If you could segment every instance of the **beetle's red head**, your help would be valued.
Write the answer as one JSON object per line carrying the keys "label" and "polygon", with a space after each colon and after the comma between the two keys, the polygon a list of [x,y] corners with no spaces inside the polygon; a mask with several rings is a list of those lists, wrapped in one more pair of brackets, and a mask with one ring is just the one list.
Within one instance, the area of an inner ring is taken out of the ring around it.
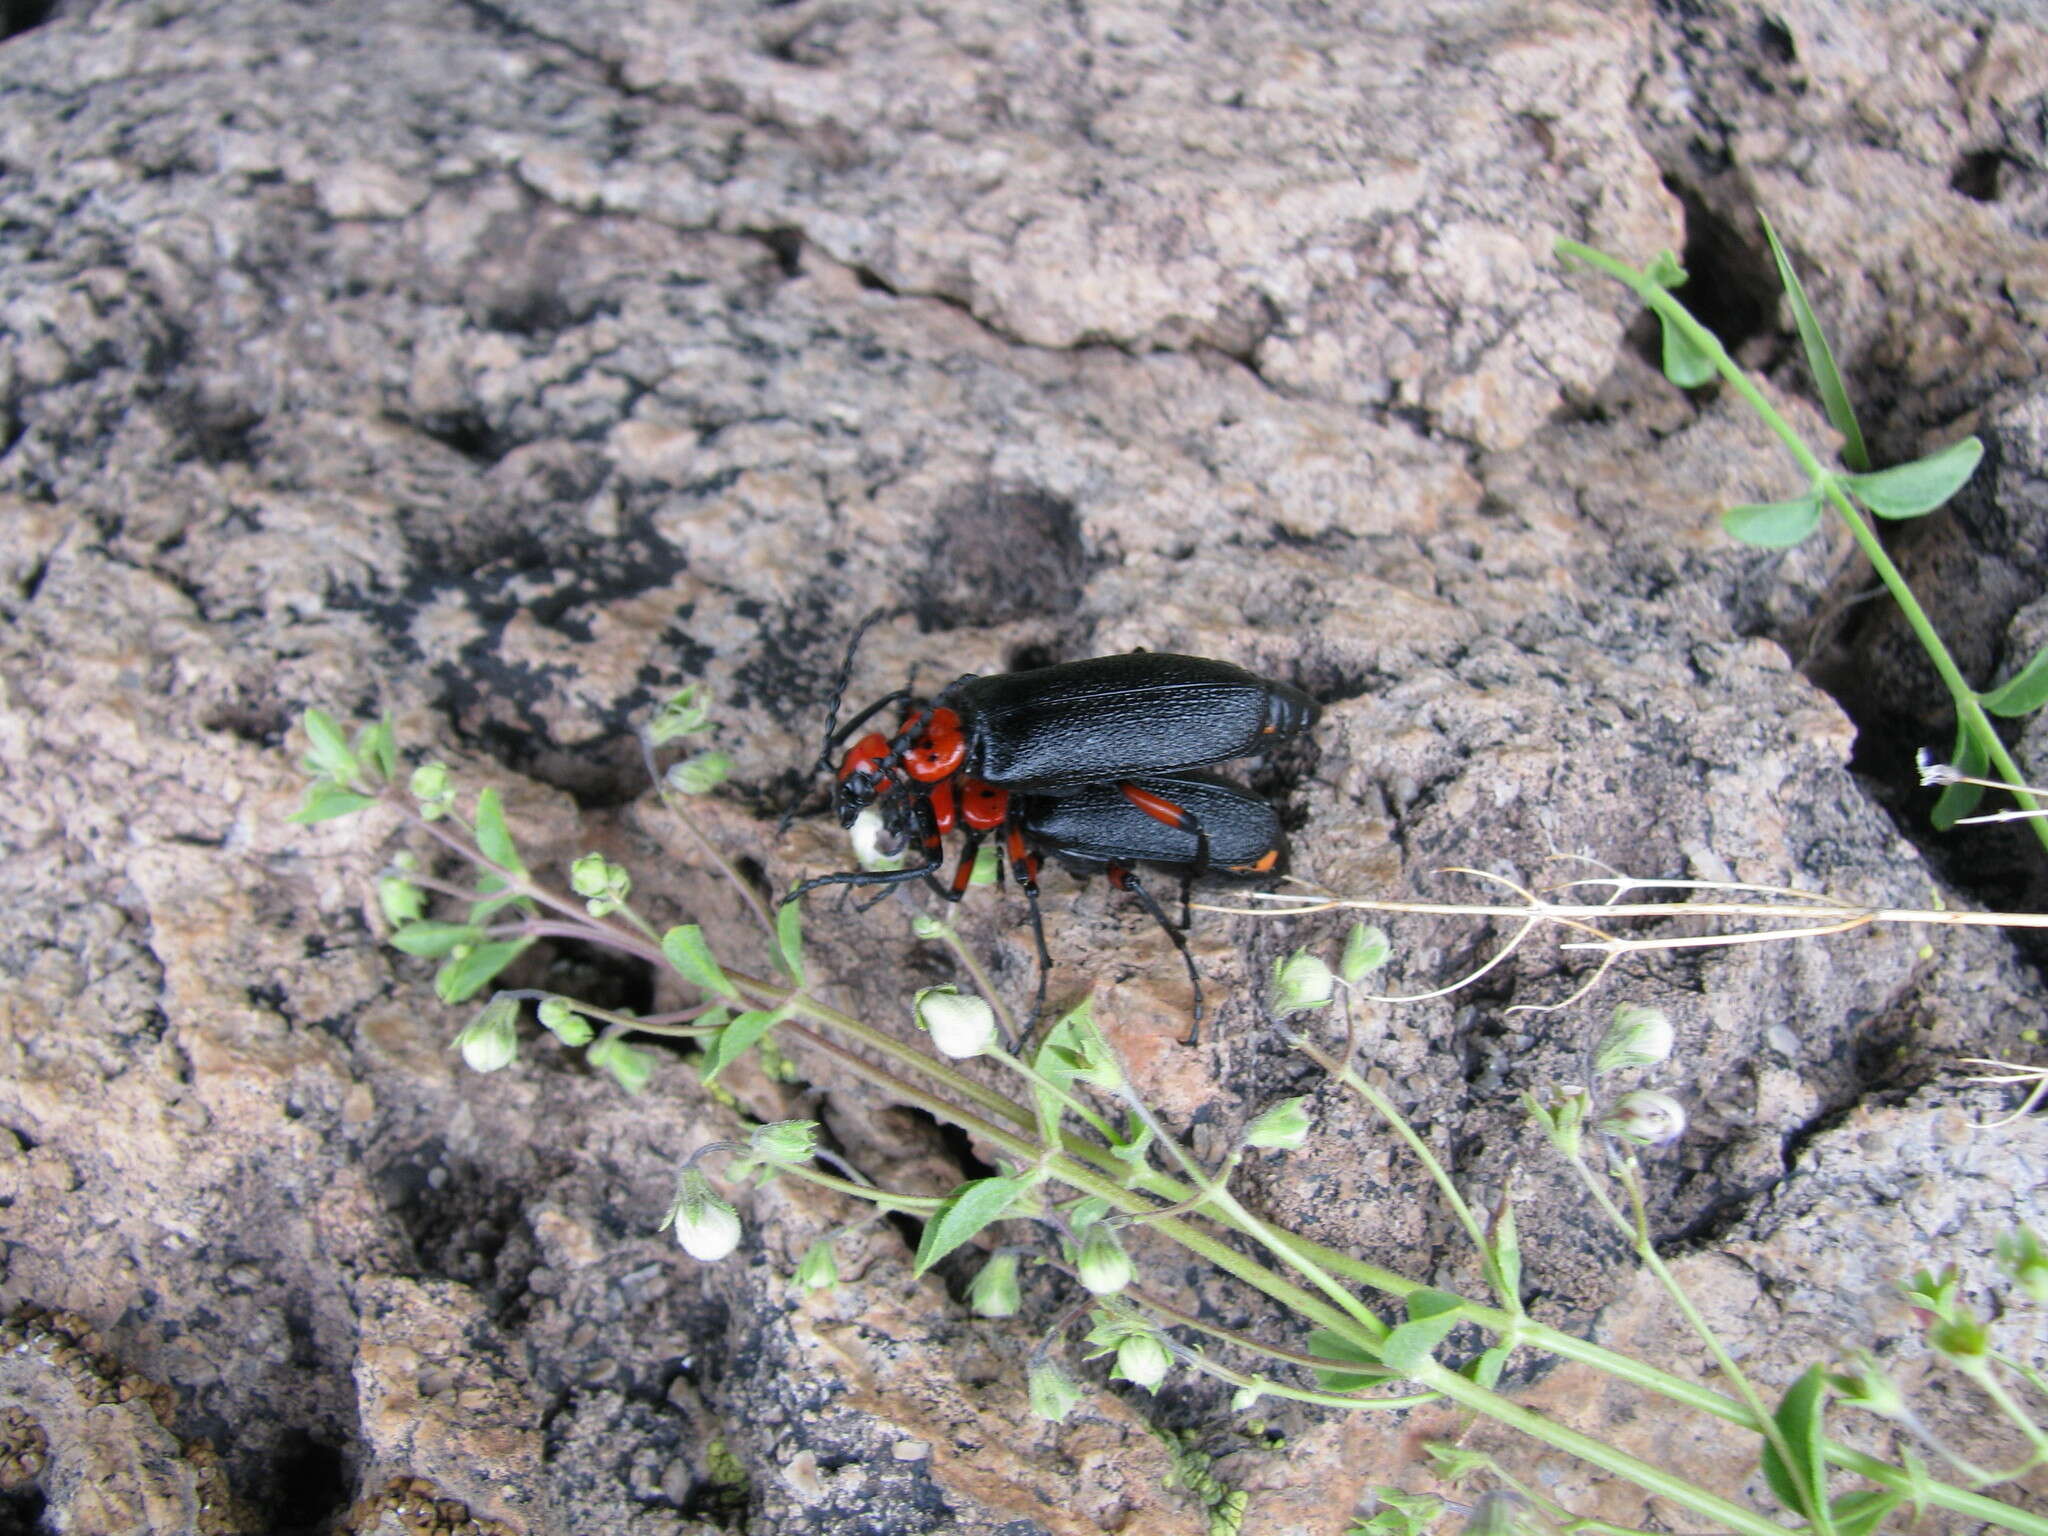
{"label": "beetle's red head", "polygon": [[927,786],[943,785],[957,773],[966,757],[966,739],[957,714],[949,708],[913,711],[905,720],[893,743],[874,732],[857,740],[842,763],[833,800],[843,827],[850,827],[861,811],[904,783]]}

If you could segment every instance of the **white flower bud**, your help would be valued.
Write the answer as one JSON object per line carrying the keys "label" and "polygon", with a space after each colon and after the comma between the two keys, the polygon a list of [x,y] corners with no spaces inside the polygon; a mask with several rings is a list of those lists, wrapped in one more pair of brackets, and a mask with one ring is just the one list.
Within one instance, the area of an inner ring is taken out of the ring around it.
{"label": "white flower bud", "polygon": [[490,1003],[458,1033],[454,1043],[471,1069],[481,1073],[496,1071],[510,1064],[517,1056],[516,1022],[518,1005],[514,999],[498,998]]}
{"label": "white flower bud", "polygon": [[829,1289],[838,1283],[839,1275],[830,1239],[821,1239],[810,1247],[799,1262],[794,1277],[796,1284],[804,1290],[813,1291]]}
{"label": "white flower bud", "polygon": [[740,1220],[734,1207],[716,1195],[703,1174],[694,1168],[686,1168],[680,1178],[676,1195],[665,1222],[674,1224],[678,1244],[691,1256],[703,1262],[715,1262],[728,1256],[737,1245],[741,1232]]}
{"label": "white flower bud", "polygon": [[1032,1414],[1056,1422],[1062,1421],[1083,1396],[1082,1391],[1060,1367],[1048,1361],[1041,1361],[1030,1368],[1028,1375],[1029,1402]]}
{"label": "white flower bud", "polygon": [[1354,923],[1348,933],[1339,968],[1341,975],[1347,983],[1355,985],[1366,976],[1384,966],[1391,953],[1391,942],[1385,931],[1377,926]]}
{"label": "white flower bud", "polygon": [[971,1309],[979,1316],[990,1318],[1003,1318],[1015,1315],[1021,1308],[1021,1298],[1018,1280],[1019,1258],[1015,1253],[997,1253],[988,1259],[969,1286],[968,1295]]}
{"label": "white flower bud", "polygon": [[1090,1225],[1084,1235],[1076,1269],[1083,1286],[1097,1296],[1114,1294],[1124,1289],[1134,1277],[1134,1265],[1107,1223],[1099,1221]]}
{"label": "white flower bud", "polygon": [[903,839],[890,828],[879,804],[870,804],[860,812],[848,830],[856,861],[861,869],[873,872],[898,870],[904,867]]}
{"label": "white flower bud", "polygon": [[1302,1145],[1311,1127],[1305,1108],[1306,1096],[1297,1096],[1283,1100],[1258,1116],[1247,1130],[1246,1143],[1252,1147],[1292,1150]]}
{"label": "white flower bud", "polygon": [[916,995],[914,1009],[917,1022],[930,1033],[934,1047],[949,1058],[964,1059],[984,1054],[995,1042],[996,1028],[993,1010],[982,998],[959,993],[956,987],[948,986],[921,989]]}
{"label": "white flower bud", "polygon": [[1595,1054],[1594,1071],[1596,1077],[1616,1070],[1660,1064],[1669,1057],[1674,1043],[1673,1025],[1663,1010],[1624,1003],[1615,1009],[1609,1026]]}
{"label": "white flower bud", "polygon": [[1310,1011],[1328,1005],[1334,993],[1335,979],[1328,966],[1321,958],[1306,950],[1298,950],[1274,965],[1268,1001],[1271,1011],[1283,1017],[1298,1012]]}
{"label": "white flower bud", "polygon": [[1118,1346],[1114,1376],[1131,1381],[1149,1391],[1155,1391],[1163,1379],[1171,1362],[1171,1357],[1163,1342],[1154,1333],[1132,1333]]}
{"label": "white flower bud", "polygon": [[1678,1139],[1686,1128],[1686,1114],[1682,1104],[1667,1094],[1642,1090],[1627,1094],[1615,1102],[1598,1123],[1598,1129],[1606,1134],[1647,1146],[1663,1144]]}

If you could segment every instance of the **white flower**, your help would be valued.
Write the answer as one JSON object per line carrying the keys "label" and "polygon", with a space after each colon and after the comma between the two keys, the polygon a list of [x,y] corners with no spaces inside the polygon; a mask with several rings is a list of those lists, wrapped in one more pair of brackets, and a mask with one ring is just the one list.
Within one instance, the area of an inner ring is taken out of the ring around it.
{"label": "white flower", "polygon": [[1682,1104],[1667,1094],[1643,1090],[1630,1093],[1618,1100],[1598,1122],[1598,1129],[1607,1134],[1646,1146],[1663,1144],[1678,1139],[1686,1128],[1686,1114]]}
{"label": "white flower", "polygon": [[673,1223],[679,1245],[694,1258],[707,1263],[723,1259],[735,1249],[741,1234],[741,1223],[734,1207],[714,1193],[703,1174],[694,1168],[686,1168],[680,1178],[676,1195],[664,1224]]}
{"label": "white flower", "polygon": [[996,1028],[994,1014],[988,1003],[978,997],[959,993],[957,989],[949,985],[922,989],[915,995],[914,1010],[918,1023],[930,1033],[934,1047],[949,1058],[964,1059],[982,1055],[996,1042]]}

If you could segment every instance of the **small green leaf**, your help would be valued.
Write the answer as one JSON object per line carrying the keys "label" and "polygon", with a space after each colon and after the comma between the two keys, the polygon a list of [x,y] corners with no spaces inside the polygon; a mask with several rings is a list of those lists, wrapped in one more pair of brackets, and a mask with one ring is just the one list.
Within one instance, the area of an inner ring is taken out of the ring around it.
{"label": "small green leaf", "polygon": [[1676,253],[1667,248],[1660,251],[1645,267],[1643,274],[1648,281],[1663,288],[1672,289],[1684,286],[1690,278]]}
{"label": "small green leaf", "polygon": [[2010,718],[2028,715],[2048,702],[2048,646],[2044,646],[2018,673],[1996,688],[1980,696],[1981,705],[1991,713]]}
{"label": "small green leaf", "polygon": [[1517,1224],[1513,1206],[1508,1196],[1504,1194],[1495,1212],[1487,1248],[1487,1256],[1491,1263],[1493,1279],[1498,1290],[1501,1304],[1512,1309],[1519,1303],[1522,1274],[1521,1254]]}
{"label": "small green leaf", "polygon": [[[1982,785],[1954,783],[1945,787],[1930,812],[1931,822],[1936,831],[1949,831],[1958,820],[1974,811],[1984,793]],[[1986,750],[1965,723],[1959,723],[1956,741],[1950,757],[1950,764],[1958,773],[1970,777],[1983,777],[1989,764]]]}
{"label": "small green leaf", "polygon": [[664,957],[683,978],[703,991],[717,994],[735,1001],[740,1001],[740,993],[711,955],[699,925],[687,924],[670,928],[662,937],[661,944]]}
{"label": "small green leaf", "polygon": [[1844,477],[1842,482],[1856,499],[1880,517],[1897,521],[1922,516],[1948,502],[1973,474],[1984,453],[1982,443],[1974,435],[1926,457],[1881,471]]}
{"label": "small green leaf", "polygon": [[507,906],[518,904],[523,910],[532,911],[532,903],[502,877],[485,869],[480,872],[477,881],[477,889],[485,895],[471,904],[468,919],[472,924],[482,924],[488,922]]}
{"label": "small green leaf", "polygon": [[1869,462],[1868,452],[1847,391],[1824,334],[1806,296],[1801,283],[1768,218],[1759,215],[1790,304],[1809,367],[1829,421],[1844,438],[1843,460],[1856,470],[1867,469]]}
{"label": "small green leaf", "polygon": [[1464,1317],[1466,1303],[1460,1298],[1443,1293],[1425,1290],[1412,1293],[1406,1300],[1411,1320],[1394,1328],[1380,1345],[1378,1353],[1388,1367],[1405,1375],[1423,1362]]}
{"label": "small green leaf", "polygon": [[288,819],[291,823],[308,825],[352,814],[375,804],[375,799],[352,790],[330,780],[322,779],[309,785],[303,803]]}
{"label": "small green leaf", "polygon": [[747,1011],[739,1014],[710,1040],[706,1053],[706,1066],[701,1076],[706,1083],[713,1081],[721,1071],[753,1046],[776,1025],[788,1017],[785,1011]]}
{"label": "small green leaf", "polygon": [[1461,1368],[1461,1373],[1478,1385],[1489,1390],[1496,1386],[1508,1357],[1513,1352],[1510,1347],[1497,1345],[1483,1352]]}
{"label": "small green leaf", "polygon": [[623,1035],[607,1034],[591,1046],[586,1054],[586,1061],[610,1074],[621,1088],[629,1094],[636,1095],[643,1091],[652,1075],[655,1063],[652,1054],[631,1044]]}
{"label": "small green leaf", "polygon": [[920,1274],[1002,1216],[1027,1185],[1027,1180],[1001,1176],[967,1182],[956,1188],[925,1226],[915,1261],[915,1272]]}
{"label": "small green leaf", "polygon": [[451,959],[435,974],[436,993],[446,1005],[467,1000],[487,985],[532,942],[529,938],[480,944],[463,955]]}
{"label": "small green leaf", "polygon": [[359,731],[354,743],[354,752],[358,759],[369,766],[374,777],[380,782],[389,783],[395,779],[397,762],[394,727],[388,717]]}
{"label": "small green leaf", "polygon": [[420,920],[426,909],[425,893],[408,879],[394,875],[381,877],[376,886],[380,909],[386,919],[394,928]]}
{"label": "small green leaf", "polygon": [[805,981],[802,954],[802,933],[801,910],[798,903],[791,902],[780,906],[776,918],[776,939],[778,952],[786,975],[796,987],[801,988]]}
{"label": "small green leaf", "polygon": [[1674,320],[1659,313],[1662,338],[1661,368],[1668,380],[1680,388],[1697,388],[1711,382],[1718,372],[1715,362]]}
{"label": "small green leaf", "polygon": [[1773,504],[1748,504],[1731,507],[1722,513],[1721,521],[1725,531],[1738,541],[1762,548],[1782,548],[1796,545],[1810,535],[1819,524],[1821,509],[1818,495],[1809,493],[1797,499]]}
{"label": "small green leaf", "polygon": [[1871,1536],[1889,1513],[1904,1501],[1904,1494],[1887,1489],[1863,1489],[1840,1496],[1831,1502],[1831,1517],[1837,1536]]}
{"label": "small green leaf", "polygon": [[459,946],[479,943],[483,936],[481,930],[473,925],[430,921],[408,923],[393,932],[390,942],[404,953],[427,958],[441,958]]}
{"label": "small green leaf", "polygon": [[1347,1530],[1347,1536],[1423,1536],[1446,1512],[1444,1501],[1433,1495],[1412,1495],[1392,1486],[1374,1486],[1371,1491],[1382,1507],[1365,1520],[1356,1522]]}
{"label": "small green leaf", "polygon": [[308,709],[302,717],[302,725],[308,739],[310,750],[307,765],[314,773],[342,782],[353,781],[360,773],[360,766],[341,729],[331,716],[319,709]]}
{"label": "small green leaf", "polygon": [[1314,1374],[1320,1386],[1329,1391],[1346,1392],[1361,1390],[1394,1379],[1393,1373],[1387,1371],[1377,1353],[1334,1331],[1318,1328],[1311,1331],[1306,1342],[1309,1353],[1320,1359],[1355,1363],[1367,1369],[1355,1372],[1316,1367]]}
{"label": "small green leaf", "polygon": [[1385,930],[1375,925],[1354,923],[1348,933],[1338,969],[1340,977],[1348,984],[1356,985],[1366,976],[1383,967],[1391,956],[1391,942]]}
{"label": "small green leaf", "polygon": [[475,828],[478,846],[484,857],[502,870],[517,871],[522,868],[515,845],[504,820],[501,796],[495,788],[487,788],[478,795]]}
{"label": "small green leaf", "polygon": [[1790,1468],[1768,1442],[1762,1452],[1763,1470],[1775,1496],[1792,1512],[1812,1522],[1817,1532],[1829,1530],[1829,1511],[1825,1502],[1826,1465],[1823,1450],[1822,1425],[1827,1393],[1826,1372],[1821,1366],[1810,1367],[1787,1391],[1772,1415],[1794,1459]]}

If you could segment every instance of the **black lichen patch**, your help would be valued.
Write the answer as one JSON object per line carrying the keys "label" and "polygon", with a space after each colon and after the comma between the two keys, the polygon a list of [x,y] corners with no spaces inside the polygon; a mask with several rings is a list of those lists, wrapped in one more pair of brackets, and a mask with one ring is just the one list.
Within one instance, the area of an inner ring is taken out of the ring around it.
{"label": "black lichen patch", "polygon": [[1037,488],[984,482],[963,489],[936,512],[925,565],[913,584],[912,606],[923,631],[992,626],[1022,619],[1071,614],[1081,605],[1088,555],[1074,503]]}

